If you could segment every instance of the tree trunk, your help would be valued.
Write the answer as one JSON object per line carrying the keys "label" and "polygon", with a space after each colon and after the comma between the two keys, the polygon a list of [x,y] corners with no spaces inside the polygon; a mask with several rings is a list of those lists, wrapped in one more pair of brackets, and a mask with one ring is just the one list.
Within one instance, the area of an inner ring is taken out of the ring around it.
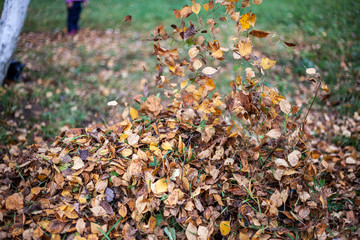
{"label": "tree trunk", "polygon": [[2,85],[6,75],[10,62],[12,56],[16,48],[17,40],[23,26],[27,11],[30,0],[5,0],[3,11],[1,16],[0,25],[0,86]]}

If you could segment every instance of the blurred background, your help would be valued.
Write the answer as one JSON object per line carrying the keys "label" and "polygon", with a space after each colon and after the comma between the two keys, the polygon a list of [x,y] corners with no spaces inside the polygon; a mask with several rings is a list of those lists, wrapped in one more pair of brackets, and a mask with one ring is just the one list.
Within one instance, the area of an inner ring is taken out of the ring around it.
{"label": "blurred background", "polygon": [[[14,59],[19,60],[25,64],[22,80],[18,83],[8,82],[0,90],[0,142],[4,153],[6,146],[40,142],[44,140],[50,140],[66,128],[84,127],[96,123],[108,123],[118,116],[106,106],[108,102],[116,99],[119,103],[118,115],[127,103],[133,104],[132,96],[143,93],[144,84],[150,85],[150,92],[156,92],[154,77],[156,61],[152,54],[151,32],[157,26],[163,24],[167,32],[171,33],[171,24],[179,25],[180,21],[174,18],[173,9],[180,9],[185,4],[192,5],[191,1],[171,0],[89,0],[89,6],[83,9],[80,22],[82,32],[70,39],[66,33],[66,9],[64,0],[31,0],[29,7],[27,17]],[[316,68],[330,88],[332,95],[325,103],[316,104],[315,111],[320,113],[319,120],[325,122],[334,119],[345,122],[357,116],[360,110],[360,82],[359,78],[360,60],[360,28],[359,21],[360,1],[310,0],[265,0],[258,6],[252,5],[251,10],[258,17],[254,28],[272,33],[265,39],[257,39],[254,50],[271,58],[277,60],[277,65],[268,71],[263,81],[267,84],[274,86],[294,104],[307,104],[313,94],[314,86],[306,81],[305,70],[311,67]],[[222,65],[224,70],[215,81],[220,92],[228,92],[228,83],[235,78],[232,69]],[[220,30],[219,38],[226,42],[236,35],[236,29],[227,27],[226,23],[218,21],[221,11],[213,12],[213,17],[218,23]],[[347,144],[356,145],[358,139],[353,137],[349,128],[350,135],[339,134],[335,139],[329,139],[337,144]],[[286,47],[279,39],[297,44],[294,48]],[[124,22],[125,15],[132,15],[132,22]],[[202,9],[199,16],[207,17],[209,13]],[[194,13],[190,18],[197,24],[199,20]],[[339,123],[338,133],[344,132]],[[0,0],[0,11],[5,1]],[[202,4],[208,2],[196,0]],[[317,134],[325,134],[321,130]]]}

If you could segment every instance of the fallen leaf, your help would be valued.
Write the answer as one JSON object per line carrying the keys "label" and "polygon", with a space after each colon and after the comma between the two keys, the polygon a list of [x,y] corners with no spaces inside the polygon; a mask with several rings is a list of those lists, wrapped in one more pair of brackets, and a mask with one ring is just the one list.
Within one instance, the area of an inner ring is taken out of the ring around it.
{"label": "fallen leaf", "polygon": [[197,231],[199,238],[199,240],[206,240],[209,238],[208,234],[209,236],[209,231],[206,227],[202,226],[199,226]]}
{"label": "fallen leaf", "polygon": [[257,5],[261,4],[262,0],[253,0],[253,3]]}
{"label": "fallen leaf", "polygon": [[85,230],[86,225],[85,221],[81,218],[79,218],[76,223],[76,227],[75,225],[77,231],[82,235]]}
{"label": "fallen leaf", "polygon": [[220,224],[220,229],[221,233],[223,236],[227,236],[229,234],[231,230],[230,221],[222,221]]}
{"label": "fallen leaf", "polygon": [[85,165],[83,161],[80,157],[76,156],[73,158],[74,164],[72,168],[72,169],[77,170],[78,170],[84,167],[84,165]]}
{"label": "fallen leaf", "polygon": [[287,164],[286,160],[278,158],[275,160],[275,164],[280,167],[281,166],[285,167],[289,167],[288,162]]}
{"label": "fallen leaf", "polygon": [[267,134],[266,132],[266,136],[270,137],[271,138],[277,139],[281,136],[281,132],[280,129],[274,129],[270,130]]}
{"label": "fallen leaf", "polygon": [[137,119],[139,115],[137,110],[131,107],[130,108],[130,115],[133,120]]}
{"label": "fallen leaf", "polygon": [[127,214],[127,209],[125,205],[121,203],[120,203],[118,208],[120,209],[118,211],[121,217],[125,218]]}
{"label": "fallen leaf", "polygon": [[164,193],[168,191],[167,180],[164,178],[162,178],[155,182],[156,192],[157,194]]}
{"label": "fallen leaf", "polygon": [[22,194],[18,193],[14,193],[16,194],[10,195],[10,196],[6,198],[5,205],[6,209],[9,210],[19,210],[23,208],[23,198]]}
{"label": "fallen leaf", "polygon": [[197,240],[197,229],[195,225],[191,222],[190,222],[187,227],[186,230],[186,236],[188,240]]}
{"label": "fallen leaf", "polygon": [[296,150],[295,150],[289,154],[288,159],[289,162],[292,167],[298,166],[296,165],[298,164],[300,157],[301,159],[301,155],[302,155],[300,151]]}

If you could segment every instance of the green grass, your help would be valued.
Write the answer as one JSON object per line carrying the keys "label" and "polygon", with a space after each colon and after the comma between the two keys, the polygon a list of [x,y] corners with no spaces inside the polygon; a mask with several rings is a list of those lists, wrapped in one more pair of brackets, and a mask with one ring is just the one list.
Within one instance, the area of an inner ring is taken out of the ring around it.
{"label": "green grass", "polygon": [[[149,65],[148,70],[152,70],[152,66],[155,61],[150,57],[152,42],[143,41],[156,26],[164,24],[169,31],[169,24],[180,24],[173,16],[173,8],[180,9],[184,3],[191,5],[191,1],[169,0],[138,0],[134,1],[116,0],[90,0],[89,6],[83,11],[81,18],[81,27],[100,30],[114,29],[121,33],[117,44],[116,39],[99,49],[87,47],[86,43],[66,42],[59,42],[55,44],[45,44],[40,48],[18,49],[15,56],[27,64],[25,74],[31,81],[10,86],[0,96],[1,121],[0,126],[1,132],[15,133],[22,129],[32,129],[26,132],[28,136],[40,135],[48,139],[58,134],[61,126],[81,127],[91,122],[106,122],[110,113],[105,103],[119,96],[122,102],[132,102],[129,93],[140,93],[137,87],[139,79],[153,79],[153,72],[143,73],[137,66],[144,63]],[[322,107],[323,111],[351,115],[360,108],[360,84],[359,80],[360,58],[360,28],[358,22],[360,3],[355,1],[297,0],[290,1],[282,0],[266,0],[259,6],[255,6],[251,9],[257,16],[256,29],[279,34],[256,42],[261,45],[256,49],[262,51],[268,56],[278,61],[278,68],[270,71],[265,80],[279,89],[283,94],[292,96],[298,94],[299,78],[305,75],[305,68],[316,67],[334,94],[326,107]],[[40,0],[31,0],[26,21],[23,28],[23,32],[51,32],[66,31],[66,8],[63,0],[46,1]],[[71,49],[73,55],[79,57],[79,64],[72,66],[58,64],[54,59],[54,54],[63,49]],[[228,89],[228,83],[235,76],[230,70],[215,82],[221,91]],[[28,104],[38,107],[37,113],[21,119]],[[0,140],[2,144],[16,141],[16,135],[0,134]],[[299,45],[295,50],[285,47],[278,41],[278,37]],[[234,33],[231,29],[222,27],[218,20],[224,40]],[[105,69],[113,72],[111,76],[101,81],[101,75]],[[124,22],[124,15],[132,15],[133,22],[129,23]],[[17,126],[10,126],[9,120],[15,120]],[[341,143],[353,142],[339,137]],[[199,15],[205,17],[206,13],[203,9]],[[0,0],[0,11],[5,1]],[[195,16],[191,16],[194,22],[199,20]],[[213,18],[218,19],[219,15],[215,13]],[[106,46],[115,42],[116,46]],[[197,1],[205,4],[205,0]],[[109,60],[115,64],[109,65]]]}

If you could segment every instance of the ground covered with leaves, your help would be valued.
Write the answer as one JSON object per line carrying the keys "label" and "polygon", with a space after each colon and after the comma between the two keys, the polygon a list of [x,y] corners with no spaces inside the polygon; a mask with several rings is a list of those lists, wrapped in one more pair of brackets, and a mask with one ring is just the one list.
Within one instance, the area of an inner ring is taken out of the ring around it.
{"label": "ground covered with leaves", "polygon": [[[133,70],[114,69],[114,62],[128,53],[119,48],[119,33],[88,31],[78,35],[76,41],[70,41],[60,34],[39,37],[57,46],[50,58],[63,70],[70,66],[69,77],[75,77],[74,87],[77,83],[77,71],[90,72],[84,84],[103,93],[104,98],[94,102],[95,113],[100,101],[108,104],[108,111],[113,121],[106,124],[96,124],[97,119],[82,118],[94,123],[82,128],[67,128],[49,145],[40,138],[33,138],[34,144],[23,145],[29,136],[41,135],[41,124],[18,127],[26,117],[26,109],[37,109],[41,113],[43,106],[56,114],[55,108],[61,109],[60,104],[44,103],[35,99],[22,109],[12,109],[19,121],[5,121],[23,134],[7,140],[0,167],[2,186],[0,190],[0,220],[3,224],[0,235],[4,239],[229,239],[356,239],[360,235],[359,218],[360,196],[359,173],[360,161],[359,150],[352,146],[341,147],[331,144],[333,138],[340,136],[355,142],[359,140],[360,113],[355,112],[351,116],[340,118],[332,113],[309,111],[318,107],[302,98],[316,95],[326,101],[329,89],[321,80],[321,76],[312,68],[308,69],[298,95],[286,98],[276,89],[261,81],[275,62],[253,48],[254,38],[266,38],[270,33],[253,28],[256,21],[256,15],[249,12],[241,15],[236,9],[246,10],[250,5],[250,1],[220,1],[216,4],[211,1],[202,6],[194,1],[192,5],[174,11],[175,17],[181,21],[178,26],[174,25],[172,35],[159,25],[152,33],[153,53],[158,61],[155,70],[155,81],[129,83],[120,94],[107,81],[112,78],[126,78],[130,72],[141,72],[142,76],[149,76],[149,65],[142,61],[132,61]],[[210,12],[221,4],[226,13],[219,21],[232,20],[239,34],[227,48],[215,38],[219,31],[215,18],[195,24],[187,19],[198,15],[200,11]],[[69,108],[81,107],[76,101],[88,99],[81,88],[68,88],[54,76],[54,79],[37,79],[38,83],[50,88],[47,98],[55,97],[66,103],[69,97],[74,104]],[[216,78],[223,77],[232,68],[222,64],[230,59],[243,63],[234,67],[235,79],[226,81],[230,84],[229,92],[216,91]],[[29,48],[47,46],[36,41],[25,41]],[[83,45],[86,49],[77,54],[82,60],[71,57],[79,50],[75,45]],[[176,48],[165,40],[185,43]],[[142,95],[130,97],[133,88]],[[96,68],[98,60],[108,69]],[[292,43],[281,40],[286,46],[293,47]],[[305,108],[301,107],[304,102],[309,102]],[[50,118],[42,124],[51,123]]]}

